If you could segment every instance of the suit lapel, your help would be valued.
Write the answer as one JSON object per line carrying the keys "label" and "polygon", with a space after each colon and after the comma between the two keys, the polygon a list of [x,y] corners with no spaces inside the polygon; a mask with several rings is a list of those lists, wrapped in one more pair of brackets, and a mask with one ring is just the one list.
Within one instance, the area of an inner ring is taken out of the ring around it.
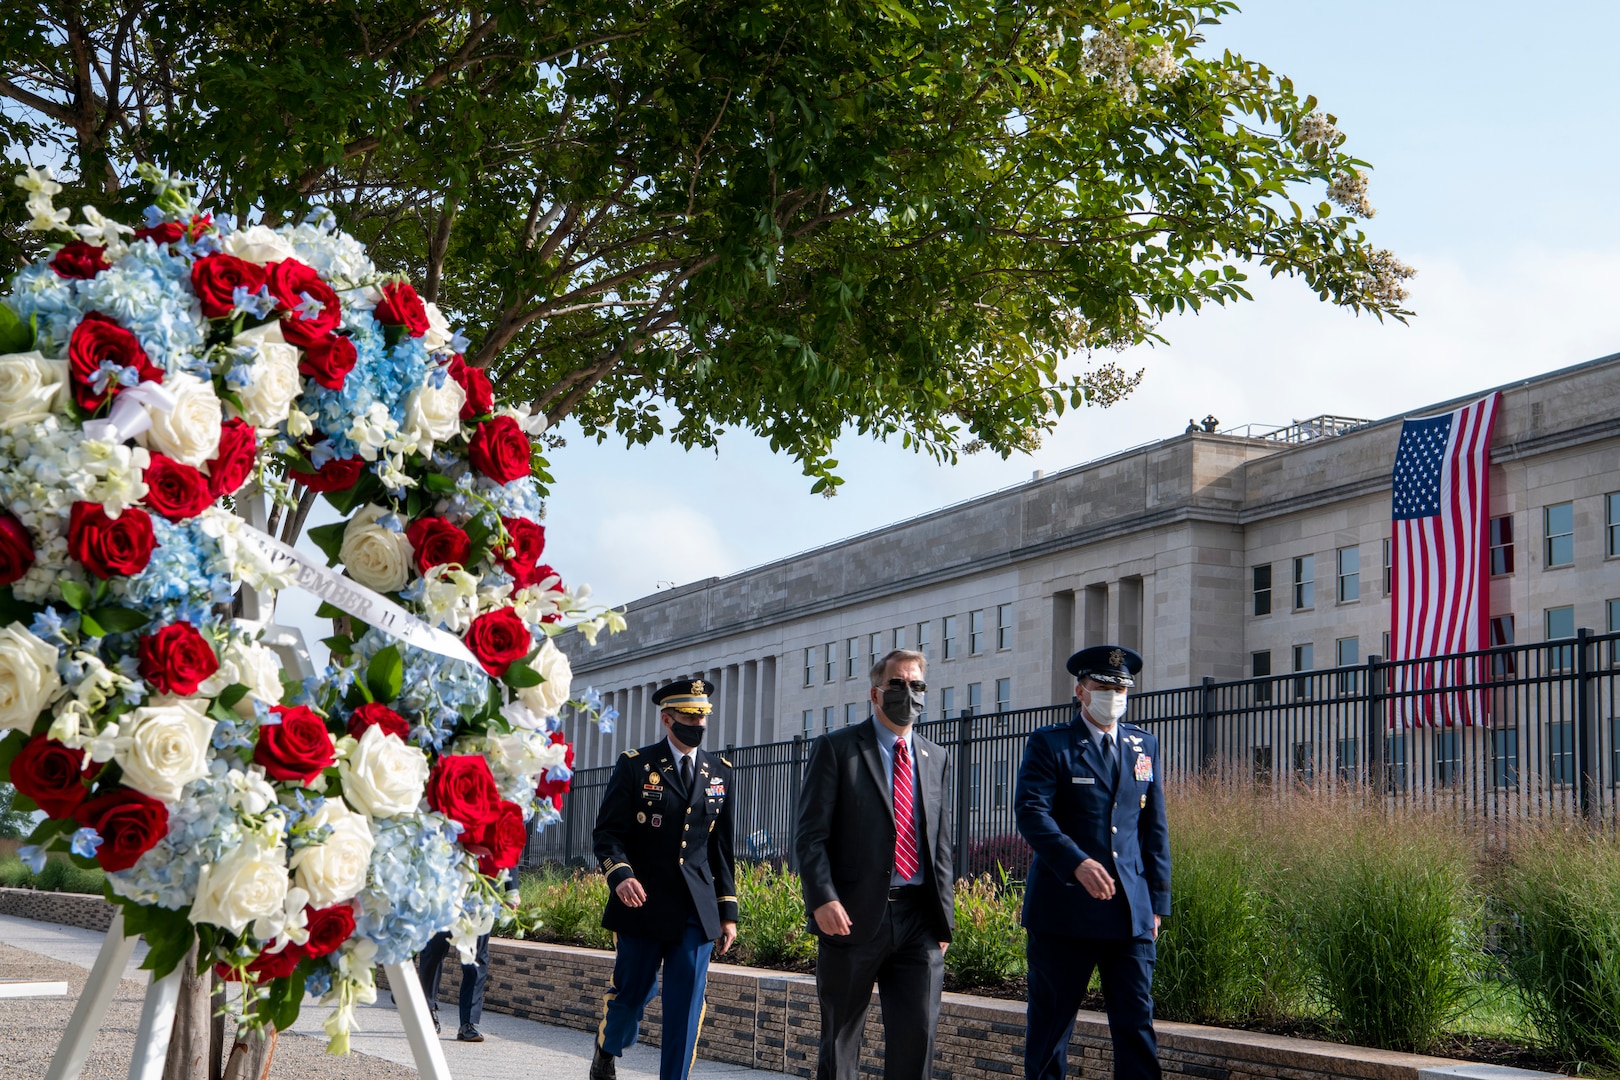
{"label": "suit lapel", "polygon": [[941,784],[938,764],[926,744],[915,733],[911,739],[911,744],[915,749],[915,762],[920,781],[920,801],[917,810],[923,824],[927,848],[931,853],[937,845],[938,819],[928,811],[939,797]]}
{"label": "suit lapel", "polygon": [[892,799],[887,780],[884,775],[882,760],[878,747],[875,718],[870,718],[856,731],[861,755],[877,788],[880,803],[887,809],[892,823],[893,819]]}
{"label": "suit lapel", "polygon": [[704,755],[703,751],[698,750],[695,757],[691,790],[687,792],[687,807],[695,807],[703,796],[707,789],[709,764]]}

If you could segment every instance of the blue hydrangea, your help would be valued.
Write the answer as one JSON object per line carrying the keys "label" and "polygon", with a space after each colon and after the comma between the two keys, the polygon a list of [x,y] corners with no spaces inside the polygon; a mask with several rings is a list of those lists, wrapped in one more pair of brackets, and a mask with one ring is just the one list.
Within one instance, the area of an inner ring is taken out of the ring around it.
{"label": "blue hydrangea", "polygon": [[233,595],[230,561],[222,551],[217,540],[206,533],[198,520],[174,523],[154,514],[152,524],[156,546],[147,567],[124,583],[124,598],[127,603],[153,614],[158,625],[182,619],[200,627],[214,621],[213,605],[230,603]]}
{"label": "blue hydrangea", "polygon": [[458,918],[472,878],[464,853],[456,841],[458,826],[435,812],[419,816],[378,819],[371,823],[375,842],[367,886],[356,898],[358,934],[377,943],[377,964],[402,963]]}
{"label": "blue hydrangea", "polygon": [[169,833],[127,869],[106,875],[116,893],[139,903],[177,910],[188,906],[194,898],[201,869],[241,843],[243,832],[227,804],[229,788],[223,777],[228,767],[222,759],[211,762],[213,776],[187,784],[180,801],[169,806]]}
{"label": "blue hydrangea", "polygon": [[355,671],[364,671],[372,656],[388,645],[396,645],[402,655],[403,673],[401,695],[389,705],[412,723],[411,742],[436,752],[442,749],[462,719],[462,708],[482,709],[488,701],[491,680],[485,672],[466,663],[398,641],[373,627],[362,636],[353,649]]}
{"label": "blue hydrangea", "polygon": [[344,325],[356,347],[356,364],[338,391],[307,383],[303,407],[318,429],[328,437],[335,456],[343,458],[355,456],[359,449],[347,433],[357,417],[364,416],[375,402],[385,405],[394,421],[403,425],[409,400],[426,379],[430,360],[420,339],[405,336],[391,348],[387,346],[383,327],[366,311],[348,310]]}

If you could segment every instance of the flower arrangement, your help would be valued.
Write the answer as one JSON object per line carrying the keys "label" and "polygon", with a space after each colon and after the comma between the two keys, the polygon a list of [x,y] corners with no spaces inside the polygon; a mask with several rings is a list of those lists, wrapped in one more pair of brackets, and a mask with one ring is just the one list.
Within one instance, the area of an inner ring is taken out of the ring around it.
{"label": "flower arrangement", "polygon": [[[545,419],[497,402],[486,375],[462,361],[462,337],[403,280],[380,275],[360,245],[319,212],[298,225],[233,229],[204,213],[185,184],[142,166],[154,199],[134,226],[86,207],[74,226],[47,171],[19,176],[35,230],[62,236],[50,256],[17,273],[0,309],[0,776],[46,815],[23,854],[38,863],[53,849],[106,870],[109,898],[122,906],[127,931],[146,936],[155,975],[173,970],[196,940],[201,961],[241,987],[241,1023],[290,1026],[306,990],[331,1005],[329,1050],[346,1052],[355,1004],[374,1000],[373,965],[402,962],[442,930],[466,951],[493,923],[530,830],[557,820],[573,757],[557,717],[571,697],[571,671],[553,636],[623,628],[619,613],[593,608],[547,564],[533,438]],[[323,676],[293,679],[257,624],[231,616],[238,591],[288,588],[295,576],[273,542],[223,505],[263,497],[288,508],[313,490],[347,517],[309,535],[355,592],[397,605],[426,632],[405,639],[363,621],[330,639],[334,660]]]}

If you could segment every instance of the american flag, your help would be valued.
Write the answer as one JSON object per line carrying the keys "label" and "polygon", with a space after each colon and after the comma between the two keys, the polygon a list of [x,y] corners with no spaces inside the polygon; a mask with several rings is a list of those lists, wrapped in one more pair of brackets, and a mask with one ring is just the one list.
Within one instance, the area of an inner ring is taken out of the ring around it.
{"label": "american flag", "polygon": [[[1409,661],[1485,649],[1488,614],[1488,449],[1500,394],[1493,394],[1448,414],[1404,421],[1393,473],[1392,588],[1392,660]],[[1453,687],[1478,685],[1484,667],[1475,659],[1397,665],[1393,723],[1488,723],[1481,694],[1446,692]]]}

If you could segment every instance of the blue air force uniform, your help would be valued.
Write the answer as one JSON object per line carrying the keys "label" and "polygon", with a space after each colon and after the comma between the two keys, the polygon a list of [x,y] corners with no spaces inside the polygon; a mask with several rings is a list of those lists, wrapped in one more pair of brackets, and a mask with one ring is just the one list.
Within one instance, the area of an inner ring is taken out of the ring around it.
{"label": "blue air force uniform", "polygon": [[[593,852],[611,890],[601,925],[615,932],[616,958],[611,987],[606,996],[592,1077],[612,1076],[611,1061],[636,1041],[642,1016],[657,987],[661,967],[663,1017],[660,1080],[684,1080],[691,1067],[702,1022],[707,969],[714,943],[722,934],[722,924],[739,918],[734,875],[732,802],[733,768],[725,758],[698,748],[692,753],[690,786],[684,784],[676,750],[667,738],[648,746],[624,752],[616,763],[597,816]],[[708,713],[712,683],[688,680],[659,689],[653,696],[653,704],[680,713]],[[641,884],[647,899],[636,909],[622,904],[614,889],[631,876]]]}
{"label": "blue air force uniform", "polygon": [[[1042,728],[1031,736],[1020,767],[1015,797],[1017,827],[1035,852],[1027,883],[1022,920],[1028,936],[1028,1027],[1026,1035],[1026,1074],[1029,1080],[1062,1080],[1074,1022],[1093,970],[1099,968],[1114,1047],[1114,1076],[1120,1080],[1153,1080],[1160,1076],[1152,1018],[1151,977],[1156,955],[1154,916],[1170,913],[1170,859],[1160,749],[1155,735],[1124,721],[1114,725],[1113,761],[1107,759],[1098,731],[1078,710],[1071,722]],[[1092,678],[1108,687],[1131,686],[1142,659],[1131,650],[1103,645],[1074,654],[1067,667],[1078,678]],[[1075,877],[1075,870],[1088,858],[1098,861],[1116,883],[1113,897],[1096,900]]]}

